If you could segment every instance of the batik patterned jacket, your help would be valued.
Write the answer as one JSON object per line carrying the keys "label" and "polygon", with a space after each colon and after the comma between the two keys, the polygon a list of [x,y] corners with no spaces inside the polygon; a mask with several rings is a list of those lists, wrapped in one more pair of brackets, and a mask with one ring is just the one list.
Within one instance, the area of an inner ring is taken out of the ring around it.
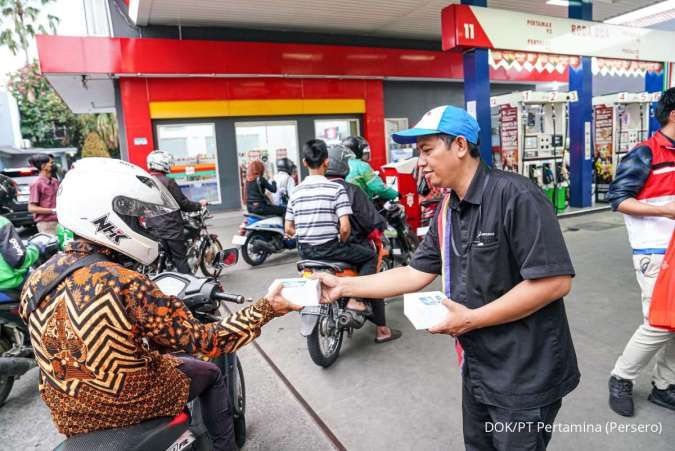
{"label": "batik patterned jacket", "polygon": [[111,261],[100,262],[75,271],[42,299],[36,310],[28,315],[27,306],[34,293],[54,279],[65,267],[88,254],[110,252],[85,241],[77,240],[70,243],[65,252],[56,255],[29,277],[22,292],[20,314],[27,323],[40,372],[40,392],[51,413],[58,430],[68,436],[106,428],[127,426],[147,419],[178,414],[183,409],[188,397],[189,380],[178,368],[180,362],[177,358],[151,350],[147,343],[174,350],[211,357],[236,350],[259,336],[261,327],[273,317],[271,305],[264,299],[217,323],[205,325],[196,320],[180,300],[163,294],[148,278]]}

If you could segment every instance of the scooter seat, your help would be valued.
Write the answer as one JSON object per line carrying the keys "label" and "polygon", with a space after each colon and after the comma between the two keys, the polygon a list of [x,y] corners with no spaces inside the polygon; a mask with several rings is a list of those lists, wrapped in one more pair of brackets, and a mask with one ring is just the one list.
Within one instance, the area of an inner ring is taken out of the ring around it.
{"label": "scooter seat", "polygon": [[300,260],[297,264],[298,271],[302,271],[305,269],[329,269],[337,273],[348,270],[356,270],[355,266],[347,262],[333,261],[305,260]]}
{"label": "scooter seat", "polygon": [[73,436],[59,444],[53,451],[99,451],[126,450],[133,451],[167,449],[187,431],[189,424],[189,415],[184,412],[175,417],[163,417],[150,420],[131,426],[120,428],[106,429]]}
{"label": "scooter seat", "polygon": [[267,215],[267,216],[250,213],[244,213],[244,216],[256,219],[261,220],[269,218],[274,217],[274,215]]}

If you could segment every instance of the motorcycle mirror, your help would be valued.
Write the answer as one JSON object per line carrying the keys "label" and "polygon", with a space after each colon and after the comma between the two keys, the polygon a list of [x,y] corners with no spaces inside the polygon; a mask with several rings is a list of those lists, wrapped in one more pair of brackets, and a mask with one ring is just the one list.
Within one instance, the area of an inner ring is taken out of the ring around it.
{"label": "motorcycle mirror", "polygon": [[214,258],[213,266],[219,270],[219,272],[226,267],[233,266],[238,262],[239,254],[239,250],[236,248],[223,249],[225,250],[218,251]]}

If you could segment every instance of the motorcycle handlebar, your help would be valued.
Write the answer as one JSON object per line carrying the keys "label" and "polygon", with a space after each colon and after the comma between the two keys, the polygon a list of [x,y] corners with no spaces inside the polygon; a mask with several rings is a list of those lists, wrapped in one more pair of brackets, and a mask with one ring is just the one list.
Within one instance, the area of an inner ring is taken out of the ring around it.
{"label": "motorcycle handlebar", "polygon": [[243,304],[245,301],[245,297],[241,295],[236,295],[219,292],[215,292],[214,294],[213,292],[213,297],[218,300],[240,304]]}

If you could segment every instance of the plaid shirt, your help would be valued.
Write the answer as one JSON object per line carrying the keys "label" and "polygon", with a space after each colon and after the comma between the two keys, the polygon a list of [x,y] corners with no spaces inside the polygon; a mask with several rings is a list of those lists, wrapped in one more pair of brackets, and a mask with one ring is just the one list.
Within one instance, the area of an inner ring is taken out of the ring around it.
{"label": "plaid shirt", "polygon": [[40,372],[40,391],[59,431],[67,436],[108,428],[128,426],[151,418],[176,415],[183,409],[188,397],[189,379],[177,368],[181,361],[173,356],[150,350],[146,342],[168,349],[212,358],[223,352],[232,352],[259,336],[263,325],[274,317],[271,305],[264,299],[216,323],[203,324],[194,318],[180,299],[165,295],[147,277],[109,261],[99,262],[75,271],[42,299],[35,311],[27,314],[27,306],[34,293],[54,279],[64,268],[86,255],[95,252],[112,256],[110,251],[83,240],[75,240],[67,246],[65,253],[58,254],[31,274],[22,290],[20,310],[21,317],[27,323]]}

